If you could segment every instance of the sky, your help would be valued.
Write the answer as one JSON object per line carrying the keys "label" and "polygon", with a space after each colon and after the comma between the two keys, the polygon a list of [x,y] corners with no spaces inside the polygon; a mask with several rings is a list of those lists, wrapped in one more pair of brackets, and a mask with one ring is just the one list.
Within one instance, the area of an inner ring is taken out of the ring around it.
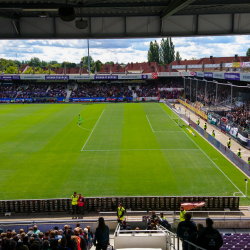
{"label": "sky", "polygon": [[[76,63],[80,63],[81,57],[87,56],[87,40],[0,40],[0,58],[2,58],[23,61],[29,60],[33,57],[37,57],[48,62],[54,60],[59,62],[68,61]],[[187,59],[207,57],[213,55],[214,57],[233,56],[237,54],[240,56],[245,56],[247,50],[250,46],[250,36],[246,35],[242,36],[218,36],[196,37],[190,37],[172,38],[175,46],[175,51],[179,51],[182,59]],[[99,60],[104,63],[108,61],[112,61],[122,63],[147,61],[147,53],[150,41],[154,41],[155,39],[116,39],[90,40],[90,54],[95,61]],[[156,40],[160,43],[161,38]]]}

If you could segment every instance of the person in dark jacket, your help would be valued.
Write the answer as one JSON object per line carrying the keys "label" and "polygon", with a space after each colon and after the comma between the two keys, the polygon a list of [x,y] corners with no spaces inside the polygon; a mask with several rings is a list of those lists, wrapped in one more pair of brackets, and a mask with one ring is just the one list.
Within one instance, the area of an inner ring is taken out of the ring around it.
{"label": "person in dark jacket", "polygon": [[184,217],[185,221],[181,221],[178,225],[177,230],[177,236],[181,238],[183,242],[183,250],[187,250],[188,248],[188,244],[184,241],[186,240],[190,240],[190,238],[191,234],[197,231],[197,228],[194,222],[192,221],[191,220],[191,214],[189,213],[185,213]]}
{"label": "person in dark jacket", "polygon": [[131,228],[130,224],[127,223],[125,219],[124,220],[123,218],[122,223],[120,227],[120,230],[131,230]]}
{"label": "person in dark jacket", "polygon": [[[109,245],[109,227],[106,225],[103,217],[99,217],[99,223],[97,228],[96,229],[94,243],[95,247],[96,245],[96,250],[106,250],[108,245]],[[97,242],[99,243],[96,243]]]}
{"label": "person in dark jacket", "polygon": [[223,240],[221,235],[218,230],[214,229],[213,226],[213,220],[209,218],[207,218],[206,221],[206,227],[200,232],[199,232],[195,243],[199,246],[208,250],[219,250],[221,246],[222,248],[223,242]]}

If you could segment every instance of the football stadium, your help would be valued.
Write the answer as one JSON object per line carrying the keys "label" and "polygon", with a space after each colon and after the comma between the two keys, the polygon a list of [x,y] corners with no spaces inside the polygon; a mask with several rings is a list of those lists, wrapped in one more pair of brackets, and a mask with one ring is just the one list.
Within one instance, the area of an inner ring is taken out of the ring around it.
{"label": "football stadium", "polygon": [[118,1],[60,0],[18,0],[8,1],[0,0],[0,210],[0,250],[111,250],[115,249],[138,250],[192,250],[250,250],[250,189],[248,185],[250,170],[250,50],[248,44],[250,40],[250,2],[243,0],[203,0]]}

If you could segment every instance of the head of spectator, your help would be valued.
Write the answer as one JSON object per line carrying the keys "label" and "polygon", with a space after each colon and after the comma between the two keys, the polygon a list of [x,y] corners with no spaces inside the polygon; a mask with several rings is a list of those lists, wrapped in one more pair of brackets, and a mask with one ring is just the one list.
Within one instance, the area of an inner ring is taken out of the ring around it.
{"label": "head of spectator", "polygon": [[91,231],[91,227],[89,226],[86,227],[88,230],[89,233]]}
{"label": "head of spectator", "polygon": [[43,240],[43,232],[40,232],[38,235],[38,237],[39,239]]}
{"label": "head of spectator", "polygon": [[82,228],[79,228],[79,235],[84,235],[83,230]]}
{"label": "head of spectator", "polygon": [[206,221],[206,225],[207,227],[212,228],[213,226],[213,220],[209,218],[207,218]]}
{"label": "head of spectator", "polygon": [[22,234],[21,232],[21,237],[20,238],[22,242],[26,234],[23,232]]}
{"label": "head of spectator", "polygon": [[159,226],[159,222],[158,218],[155,218],[154,221],[155,225]]}
{"label": "head of spectator", "polygon": [[31,245],[32,244],[34,243],[34,237],[30,237],[29,241]]}
{"label": "head of spectator", "polygon": [[28,236],[24,236],[23,241],[24,244],[27,244],[29,240]]}
{"label": "head of spectator", "polygon": [[33,227],[33,231],[37,231],[37,226],[35,224]]}
{"label": "head of spectator", "polygon": [[16,250],[17,244],[17,242],[12,240],[11,239],[9,246],[9,250]]}
{"label": "head of spectator", "polygon": [[[60,246],[62,247],[66,247],[67,243],[67,237],[68,236],[64,237],[60,240]],[[70,235],[70,237],[71,237],[71,236]]]}
{"label": "head of spectator", "polygon": [[24,229],[20,229],[19,232],[20,236],[23,232],[24,234]]}
{"label": "head of spectator", "polygon": [[77,236],[72,236],[71,239],[74,240],[77,244],[78,242],[78,240]]}
{"label": "head of spectator", "polygon": [[35,240],[38,236],[38,235],[34,233],[32,236],[32,238],[33,236]]}
{"label": "head of spectator", "polygon": [[151,214],[154,218],[156,216],[155,211],[152,211]]}
{"label": "head of spectator", "polygon": [[20,247],[20,250],[29,250],[29,249],[27,245],[22,245],[24,246]]}
{"label": "head of spectator", "polygon": [[48,231],[47,230],[44,234],[43,240],[49,240],[49,236],[50,232]]}
{"label": "head of spectator", "polygon": [[57,250],[58,246],[58,240],[55,240],[54,238],[54,240],[50,242],[50,249],[53,250]]}
{"label": "head of spectator", "polygon": [[50,238],[55,238],[56,236],[56,232],[55,231],[51,231],[50,234]]}
{"label": "head of spectator", "polygon": [[160,217],[164,217],[163,212],[161,212],[160,215]]}
{"label": "head of spectator", "polygon": [[33,233],[33,229],[34,228],[30,227],[27,233],[28,237],[29,236],[33,235],[34,231]]}
{"label": "head of spectator", "polygon": [[72,235],[72,230],[70,229],[68,229],[66,234]]}
{"label": "head of spectator", "polygon": [[79,230],[80,229],[76,228],[74,230],[74,235],[79,236]]}
{"label": "head of spectator", "polygon": [[44,240],[42,244],[42,250],[48,250],[49,248],[49,241],[48,240]]}
{"label": "head of spectator", "polygon": [[40,245],[41,244],[33,243],[30,248],[30,250],[40,250]]}
{"label": "head of spectator", "polygon": [[19,241],[19,239],[18,235],[14,235],[16,236],[13,236],[13,240],[17,242]]}
{"label": "head of spectator", "polygon": [[155,230],[156,228],[155,229],[155,224],[154,223],[150,223],[150,225],[151,229]]}
{"label": "head of spectator", "polygon": [[58,235],[62,235],[63,234],[63,230],[61,228],[58,232]]}
{"label": "head of spectator", "polygon": [[54,226],[54,230],[57,230],[58,232],[58,226]]}
{"label": "head of spectator", "polygon": [[184,215],[185,221],[190,221],[191,219],[191,214],[189,213],[187,213]]}
{"label": "head of spectator", "polygon": [[103,217],[99,217],[98,222],[98,228],[100,228],[103,234],[105,234],[106,228],[105,222]]}
{"label": "head of spectator", "polygon": [[139,227],[136,227],[135,230],[140,230]]}
{"label": "head of spectator", "polygon": [[11,237],[12,239],[12,232],[11,231],[7,231],[7,236],[6,237],[10,239]]}
{"label": "head of spectator", "polygon": [[127,225],[126,220],[124,218],[122,221],[122,225],[125,226]]}
{"label": "head of spectator", "polygon": [[200,231],[204,229],[204,226],[202,224],[198,223],[197,226],[197,231]]}
{"label": "head of spectator", "polygon": [[85,234],[88,234],[88,228],[84,228],[84,230],[83,230]]}
{"label": "head of spectator", "polygon": [[80,227],[80,223],[76,223],[76,227]]}

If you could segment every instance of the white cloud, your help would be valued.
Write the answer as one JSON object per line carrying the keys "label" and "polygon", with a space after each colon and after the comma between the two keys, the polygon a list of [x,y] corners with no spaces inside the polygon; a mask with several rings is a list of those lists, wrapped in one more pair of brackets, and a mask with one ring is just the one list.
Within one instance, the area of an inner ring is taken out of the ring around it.
{"label": "white cloud", "polygon": [[[33,57],[38,57],[42,60],[46,61],[57,60],[58,62],[69,61],[79,63],[81,58],[82,57],[87,55],[87,41],[82,39],[78,40],[68,40],[63,39],[59,40],[4,40],[0,41],[0,57],[8,59],[16,59],[16,53],[18,61],[27,60]],[[182,59],[186,59],[208,57],[212,55],[216,57],[225,56],[232,56],[235,54],[244,55],[250,45],[250,36],[213,36],[208,37],[188,37],[172,38],[175,45],[175,50],[180,52]],[[156,41],[160,44],[162,38],[155,39],[130,39],[90,40],[90,54],[95,60],[99,60],[103,62],[110,61],[127,63],[130,62],[140,62],[147,61],[147,52],[149,47],[150,41]]]}

